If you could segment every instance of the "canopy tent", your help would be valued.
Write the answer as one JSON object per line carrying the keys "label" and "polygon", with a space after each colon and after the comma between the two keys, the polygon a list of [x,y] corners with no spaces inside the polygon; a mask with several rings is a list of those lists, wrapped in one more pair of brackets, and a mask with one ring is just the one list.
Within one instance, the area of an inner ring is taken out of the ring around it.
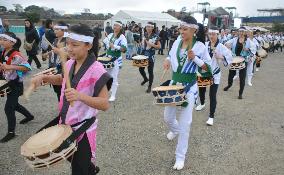
{"label": "canopy tent", "polygon": [[257,27],[243,26],[244,27],[248,30],[254,30],[252,31],[259,30],[262,32],[266,32],[270,31],[262,27],[257,26]]}
{"label": "canopy tent", "polygon": [[154,22],[159,29],[164,25],[167,27],[171,27],[173,25],[177,25],[181,22],[179,20],[172,16],[166,13],[153,12],[137,11],[120,10],[120,11],[111,18],[107,20],[104,22],[104,26],[106,26],[107,21],[108,22],[112,25],[113,25],[115,21],[120,21],[124,24],[127,24],[131,22],[131,21],[135,21],[137,23],[141,23],[143,27],[144,26],[145,26],[147,22]]}

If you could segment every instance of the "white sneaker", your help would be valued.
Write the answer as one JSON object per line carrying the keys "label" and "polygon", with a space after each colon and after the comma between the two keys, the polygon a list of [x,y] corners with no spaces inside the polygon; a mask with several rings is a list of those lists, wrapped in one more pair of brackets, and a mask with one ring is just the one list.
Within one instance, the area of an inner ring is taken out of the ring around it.
{"label": "white sneaker", "polygon": [[256,72],[260,71],[259,70],[259,68],[256,68]]}
{"label": "white sneaker", "polygon": [[177,160],[174,165],[173,168],[175,170],[180,170],[184,168],[184,161],[182,160]]}
{"label": "white sneaker", "polygon": [[249,84],[247,85],[252,86],[252,83],[250,82],[247,83]]}
{"label": "white sneaker", "polygon": [[239,76],[234,76],[233,80],[235,80],[239,78]]}
{"label": "white sneaker", "polygon": [[201,105],[198,105],[195,109],[196,111],[200,111],[204,109],[205,108],[205,104],[203,105],[199,104]]}
{"label": "white sneaker", "polygon": [[213,126],[213,121],[214,119],[213,118],[209,118],[206,123],[208,124],[206,125]]}
{"label": "white sneaker", "polygon": [[171,141],[172,140],[178,135],[170,131],[167,135],[167,139]]}
{"label": "white sneaker", "polygon": [[112,96],[109,98],[109,102],[113,102],[117,99],[113,96]]}

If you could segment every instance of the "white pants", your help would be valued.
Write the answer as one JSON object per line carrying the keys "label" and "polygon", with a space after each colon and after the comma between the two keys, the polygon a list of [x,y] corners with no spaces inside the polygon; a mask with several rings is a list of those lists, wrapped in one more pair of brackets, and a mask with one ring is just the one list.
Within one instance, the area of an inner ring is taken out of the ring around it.
{"label": "white pants", "polygon": [[252,59],[248,61],[247,64],[247,73],[248,81],[250,79],[251,80],[253,76],[253,70],[254,62],[254,58],[250,58]]}
{"label": "white pants", "polygon": [[116,94],[118,86],[118,82],[119,66],[118,61],[117,59],[114,63],[115,66],[113,67],[115,68],[109,69],[106,71],[112,76],[113,80],[112,86],[111,89],[111,95],[112,97],[116,97]]}
{"label": "white pants", "polygon": [[[175,107],[169,106],[165,107],[164,115],[164,119],[169,128],[172,133],[178,134],[178,141],[175,154],[176,154],[176,160],[180,160],[184,161],[185,160],[185,156],[187,152],[190,133],[190,129],[192,121],[192,115],[193,109],[195,102],[195,96],[193,92],[190,91],[186,94],[188,105],[187,107],[183,107],[179,110],[180,112],[180,117],[178,122],[176,116],[177,112],[177,108],[179,107]],[[197,85],[193,88],[197,90]]]}

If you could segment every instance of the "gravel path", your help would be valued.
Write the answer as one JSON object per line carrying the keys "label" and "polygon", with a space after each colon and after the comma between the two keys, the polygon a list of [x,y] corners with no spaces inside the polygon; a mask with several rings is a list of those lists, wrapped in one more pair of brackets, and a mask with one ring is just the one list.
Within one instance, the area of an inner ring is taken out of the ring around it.
{"label": "gravel path", "polygon": [[[153,105],[153,96],[145,93],[146,87],[140,87],[141,78],[137,68],[131,66],[131,61],[124,61],[123,68],[120,73],[120,78],[117,100],[108,111],[99,113],[99,125],[97,159],[102,175],[139,175],[143,174],[156,175],[183,175],[187,174],[198,175],[279,175],[284,174],[284,106],[283,98],[284,78],[284,60],[283,53],[270,54],[267,59],[263,61],[261,71],[256,74],[253,80],[253,87],[246,86],[242,100],[237,99],[239,85],[237,80],[232,88],[226,93],[222,90],[226,84],[228,71],[223,68],[222,81],[219,89],[217,111],[214,126],[210,127],[204,125],[207,119],[209,105],[206,106],[206,110],[199,112],[194,112],[191,131],[190,146],[184,170],[178,172],[171,170],[173,164],[176,141],[168,142],[165,136],[168,130],[163,122],[163,108]],[[70,174],[70,165],[65,163],[48,170],[34,172],[28,168],[20,154],[20,145],[57,114],[56,98],[51,88],[43,87],[31,96],[31,102],[20,101],[36,116],[35,120],[26,125],[16,125],[17,138],[5,144],[0,144],[0,175],[59,175]],[[6,135],[7,125],[4,110],[5,98],[0,98],[0,136]],[[159,79],[162,74],[162,57],[158,56],[155,68],[155,85],[159,85]],[[24,117],[17,114],[17,123]]]}

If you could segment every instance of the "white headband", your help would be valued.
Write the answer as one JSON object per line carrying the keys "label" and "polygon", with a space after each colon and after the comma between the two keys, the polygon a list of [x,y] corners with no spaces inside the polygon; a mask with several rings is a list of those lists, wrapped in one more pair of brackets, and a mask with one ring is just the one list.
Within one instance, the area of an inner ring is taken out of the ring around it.
{"label": "white headband", "polygon": [[67,37],[74,40],[78,41],[85,42],[92,44],[93,42],[94,37],[83,35],[73,33],[69,33]]}
{"label": "white headband", "polygon": [[219,34],[219,30],[215,30],[209,29],[208,33],[209,32],[210,33],[214,33]]}
{"label": "white headband", "polygon": [[118,26],[122,27],[122,24],[118,22],[114,22],[114,25],[120,25]]}
{"label": "white headband", "polygon": [[198,25],[194,24],[190,24],[185,22],[181,22],[181,24],[179,25],[191,28],[197,29],[200,27]]}
{"label": "white headband", "polygon": [[246,31],[246,29],[241,28],[237,31]]}
{"label": "white headband", "polygon": [[18,41],[16,39],[6,34],[0,34],[0,38],[4,38],[12,42],[16,43]]}
{"label": "white headband", "polygon": [[69,28],[66,26],[62,26],[57,25],[53,27],[55,28],[53,29],[58,29],[67,30]]}
{"label": "white headband", "polygon": [[150,24],[148,24],[147,22],[146,27],[153,27],[154,29],[154,25]]}

